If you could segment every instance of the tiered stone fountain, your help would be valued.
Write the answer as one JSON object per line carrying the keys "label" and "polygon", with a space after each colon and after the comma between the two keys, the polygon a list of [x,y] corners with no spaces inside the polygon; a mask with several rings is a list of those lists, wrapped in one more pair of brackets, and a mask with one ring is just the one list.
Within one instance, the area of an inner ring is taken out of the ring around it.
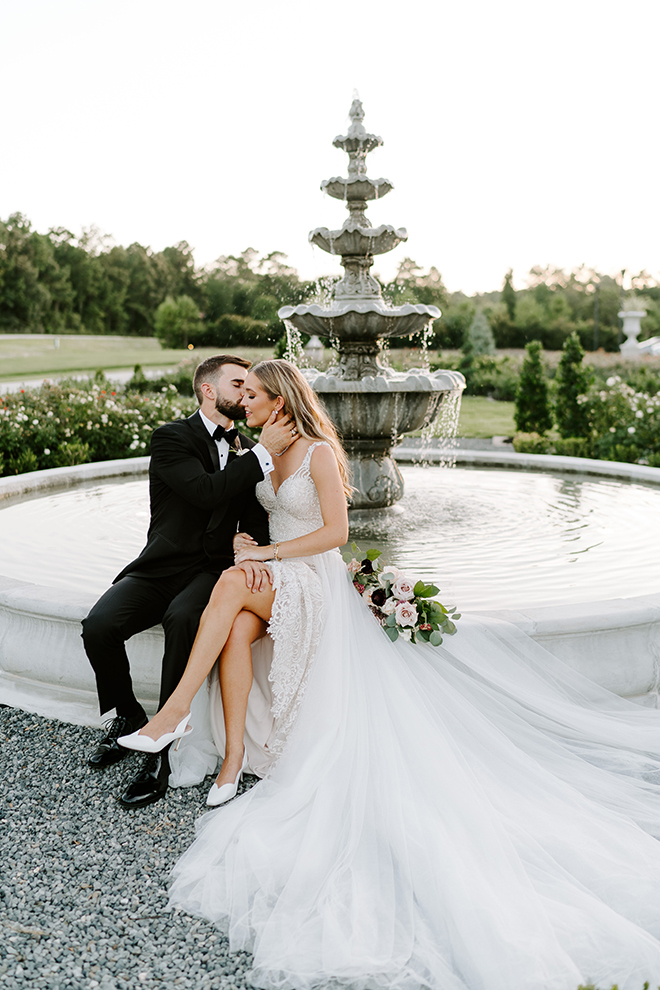
{"label": "tiered stone fountain", "polygon": [[381,137],[365,132],[363,104],[356,98],[350,109],[351,124],[347,135],[335,137],[333,145],[349,153],[348,177],[325,180],[321,187],[330,197],[344,201],[349,215],[340,230],[314,229],[308,239],[329,254],[340,255],[345,274],[335,285],[330,306],[314,304],[280,308],[279,316],[300,331],[330,338],[338,353],[338,364],[324,374],[312,369],[306,374],[340,432],[349,457],[355,490],[351,507],[355,509],[389,507],[403,495],[403,479],[391,455],[391,448],[404,434],[428,427],[436,420],[446,400],[459,396],[466,382],[458,372],[417,369],[402,375],[381,362],[383,337],[420,335],[440,313],[438,307],[407,304],[393,308],[382,296],[381,287],[370,271],[376,255],[386,253],[408,239],[406,229],[384,224],[374,228],[365,214],[368,203],[387,194],[394,187],[386,178],[372,179],[366,175],[366,155],[383,143]]}

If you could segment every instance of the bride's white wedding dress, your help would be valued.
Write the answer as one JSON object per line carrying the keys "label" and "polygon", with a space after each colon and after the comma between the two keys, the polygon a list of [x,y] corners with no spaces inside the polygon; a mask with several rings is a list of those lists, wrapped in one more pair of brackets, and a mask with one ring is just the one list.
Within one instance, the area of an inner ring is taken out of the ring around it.
{"label": "bride's white wedding dress", "polygon": [[[395,990],[575,990],[581,981],[641,990],[644,980],[660,984],[660,713],[621,699],[580,676],[507,622],[461,619],[457,634],[438,648],[389,640],[356,592],[338,551],[273,564],[277,592],[273,614],[270,682],[268,639],[261,642],[248,738],[251,766],[266,778],[231,803],[201,817],[196,840],[175,867],[171,902],[218,924],[229,936],[231,947],[254,952],[253,984],[267,988],[391,988]],[[301,468],[274,493],[269,477],[258,486],[258,497],[269,513],[272,538],[283,542],[322,526],[319,504],[309,470],[312,447]],[[181,745],[174,774],[181,783],[213,769],[214,753],[203,754],[204,691],[199,693],[197,731]]]}

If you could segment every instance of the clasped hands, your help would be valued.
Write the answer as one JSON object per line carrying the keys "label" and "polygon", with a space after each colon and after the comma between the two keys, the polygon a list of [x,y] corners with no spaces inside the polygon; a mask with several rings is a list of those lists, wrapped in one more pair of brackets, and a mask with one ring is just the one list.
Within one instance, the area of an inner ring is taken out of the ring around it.
{"label": "clasped hands", "polygon": [[263,591],[273,582],[273,576],[271,570],[263,562],[273,559],[273,551],[271,546],[259,546],[253,538],[247,533],[237,533],[234,537],[233,541],[235,560],[235,565],[245,573],[247,587],[254,593]]}

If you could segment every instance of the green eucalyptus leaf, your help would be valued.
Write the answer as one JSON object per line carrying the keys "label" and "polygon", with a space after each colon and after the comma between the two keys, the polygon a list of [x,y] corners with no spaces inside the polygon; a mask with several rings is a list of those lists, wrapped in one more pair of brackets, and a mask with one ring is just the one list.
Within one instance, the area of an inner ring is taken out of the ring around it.
{"label": "green eucalyptus leaf", "polygon": [[385,632],[393,643],[398,639],[399,634],[396,628],[387,626],[383,627]]}
{"label": "green eucalyptus leaf", "polygon": [[386,627],[392,627],[396,625],[396,617],[394,613],[392,613],[387,617],[386,622]]}
{"label": "green eucalyptus leaf", "polygon": [[430,644],[437,647],[441,644],[443,640],[441,634],[437,631],[434,630],[430,636]]}

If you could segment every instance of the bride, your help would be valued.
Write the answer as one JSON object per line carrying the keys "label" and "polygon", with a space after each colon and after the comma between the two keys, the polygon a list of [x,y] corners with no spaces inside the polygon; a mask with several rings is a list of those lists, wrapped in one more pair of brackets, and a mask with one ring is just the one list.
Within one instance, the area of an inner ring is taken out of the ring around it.
{"label": "bride", "polygon": [[[214,922],[228,934],[231,948],[253,951],[252,985],[270,990],[326,988],[362,990],[575,990],[580,983],[618,984],[620,990],[642,990],[643,981],[660,984],[660,712],[639,708],[583,678],[516,628],[499,620],[462,619],[458,634],[440,647],[389,639],[355,590],[337,548],[347,540],[346,461],[335,432],[302,375],[285,361],[265,361],[248,373],[244,401],[249,426],[257,426],[281,408],[292,414],[300,435],[256,489],[270,517],[271,545],[261,548],[242,540],[236,561],[269,561],[273,585],[253,593],[239,568],[223,573],[204,614],[185,674],[167,704],[139,734],[160,746],[181,737],[174,774],[182,784],[203,778],[218,758],[210,738],[226,758],[208,802],[224,806],[200,819],[197,838],[175,867],[170,902]],[[230,804],[245,769],[265,779]],[[210,672],[210,691],[198,690]]]}

